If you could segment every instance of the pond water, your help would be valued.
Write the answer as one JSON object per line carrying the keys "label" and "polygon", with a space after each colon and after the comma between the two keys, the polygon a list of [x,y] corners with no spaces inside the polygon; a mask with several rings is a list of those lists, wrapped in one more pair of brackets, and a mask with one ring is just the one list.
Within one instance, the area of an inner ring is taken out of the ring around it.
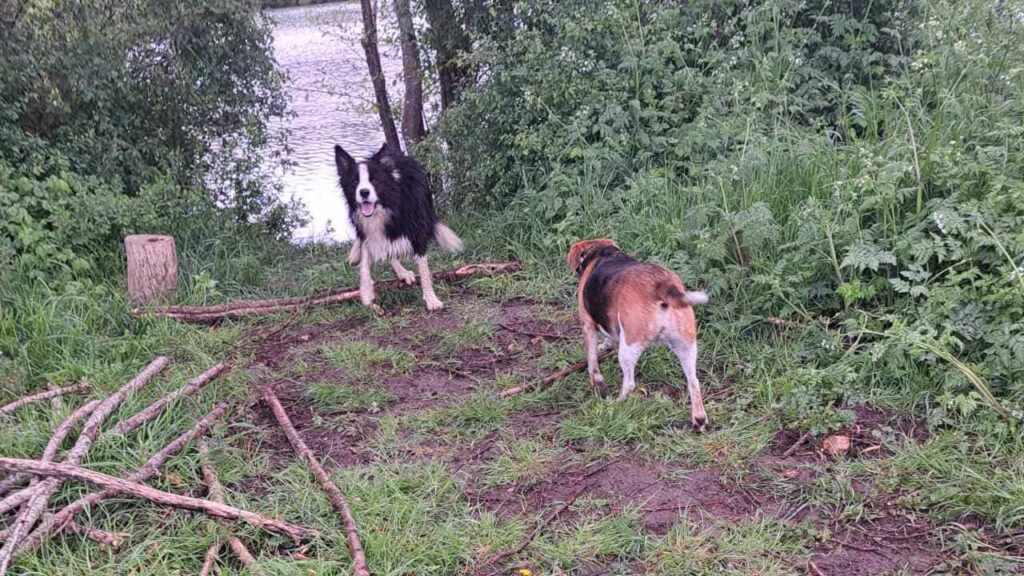
{"label": "pond water", "polygon": [[[266,11],[274,23],[274,51],[277,61],[289,76],[286,88],[291,101],[292,116],[282,120],[289,132],[288,143],[292,165],[282,175],[284,199],[296,198],[308,209],[310,223],[295,232],[295,241],[345,241],[353,236],[338,183],[333,156],[333,144],[340,144],[356,158],[372,154],[385,141],[373,105],[373,94],[361,44],[362,24],[359,2],[345,2],[275,9]],[[401,59],[396,47],[382,43],[380,48],[383,68],[389,85],[389,94],[393,107],[401,102]],[[395,37],[389,30],[392,26],[385,14],[379,18],[382,38]]]}

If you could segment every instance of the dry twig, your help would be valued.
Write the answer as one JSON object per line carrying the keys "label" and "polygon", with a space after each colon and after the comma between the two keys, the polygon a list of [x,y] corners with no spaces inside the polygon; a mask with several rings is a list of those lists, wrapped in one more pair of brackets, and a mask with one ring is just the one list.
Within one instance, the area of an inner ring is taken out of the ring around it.
{"label": "dry twig", "polygon": [[[208,488],[208,496],[210,500],[219,503],[225,503],[223,488],[220,484],[216,470],[213,466],[209,456],[209,449],[205,440],[201,440],[199,444],[199,450],[202,473],[205,482]],[[255,559],[243,542],[238,537],[231,535],[228,539],[229,545],[244,566],[249,567],[255,564]]]}
{"label": "dry twig", "polygon": [[127,434],[157,417],[168,405],[179,397],[192,395],[208,383],[230,369],[231,367],[224,363],[219,363],[188,382],[185,386],[174,391],[157,400],[146,408],[130,418],[120,422],[109,432],[112,434]]}
{"label": "dry twig", "polygon": [[[500,392],[499,397],[504,398],[526,392],[535,388],[548,386],[561,379],[587,368],[587,360],[582,360],[572,364],[565,368],[555,372],[538,381],[533,382],[520,386],[506,389]],[[599,362],[612,355],[612,351],[606,351],[598,357]]]}
{"label": "dry twig", "polygon": [[221,545],[218,541],[210,546],[205,556],[203,564],[198,576],[209,576],[214,570]]}
{"label": "dry twig", "polygon": [[88,383],[83,383],[63,388],[57,388],[51,389],[23,397],[15,401],[0,407],[0,416],[4,416],[12,413],[19,408],[26,405],[57,397],[62,395],[86,390],[90,387]]}
{"label": "dry twig", "polygon": [[298,434],[271,387],[265,385],[261,389],[264,400],[272,410],[278,423],[284,431],[293,447],[306,462],[327,494],[333,506],[341,515],[346,532],[350,554],[353,562],[353,573],[357,576],[370,576],[369,571],[355,521],[348,504],[341,492],[331,480],[328,474],[318,461],[315,456]]}
{"label": "dry twig", "polygon": [[798,440],[783,453],[783,458],[787,458],[793,455],[811,436],[810,431],[802,435]]}

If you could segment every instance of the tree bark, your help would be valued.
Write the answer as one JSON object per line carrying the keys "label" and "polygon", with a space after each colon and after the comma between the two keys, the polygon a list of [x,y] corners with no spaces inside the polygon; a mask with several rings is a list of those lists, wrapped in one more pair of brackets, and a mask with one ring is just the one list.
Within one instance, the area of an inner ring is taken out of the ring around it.
{"label": "tree bark", "polygon": [[[212,501],[223,504],[225,501],[223,489],[209,455],[209,448],[206,440],[201,440],[199,444],[199,450],[202,474],[208,489],[208,498]],[[248,568],[254,565],[256,560],[245,545],[238,537],[232,535],[228,537],[229,545],[244,567]]]}
{"label": "tree bark", "polygon": [[459,60],[471,51],[472,45],[469,35],[460,23],[455,9],[451,0],[424,0],[425,13],[430,29],[429,39],[435,54],[435,61],[440,89],[442,110],[446,110],[459,99],[463,90],[470,85],[473,70]]}
{"label": "tree bark", "polygon": [[177,259],[174,239],[169,236],[141,235],[130,235],[124,239],[127,262],[127,280],[129,296],[137,306],[172,292],[177,284]]}
{"label": "tree bark", "polygon": [[362,43],[366,57],[367,65],[375,95],[378,112],[386,142],[393,150],[401,150],[401,144],[395,125],[392,111],[388,97],[385,77],[382,69],[378,46],[376,15],[372,0],[360,0],[362,11],[362,17],[364,28]]}
{"label": "tree bark", "polygon": [[411,13],[410,0],[394,0],[395,9],[400,33],[400,43],[403,61],[404,99],[402,118],[402,135],[405,141],[407,150],[414,144],[420,142],[425,136],[425,128],[423,108],[423,89],[418,45]]}
{"label": "tree bark", "polygon": [[[103,422],[126,398],[148,384],[170,361],[165,357],[156,357],[144,370],[97,406],[91,413],[74,445],[65,458],[67,465],[77,466],[84,458],[89,449],[98,436]],[[59,477],[48,477],[36,486],[31,485],[26,491],[30,493],[30,498],[15,520],[9,537],[0,550],[0,576],[6,573],[7,568],[22,540],[42,516],[51,497],[61,486],[63,482]],[[53,463],[41,462],[42,466]],[[12,473],[18,470],[7,470]]]}
{"label": "tree bark", "polygon": [[[179,452],[190,442],[206,432],[227,409],[226,404],[219,404],[191,428],[152,456],[132,475],[126,479],[133,482],[144,482],[156,475],[168,459]],[[44,537],[57,534],[67,527],[77,513],[95,504],[118,494],[115,490],[106,490],[99,492],[92,492],[86,495],[46,518],[39,525],[23,542],[23,551],[33,551],[42,541]]]}
{"label": "tree bark", "polygon": [[0,457],[0,469],[10,472],[24,472],[34,475],[55,478],[60,481],[75,480],[92,484],[121,495],[131,496],[165,506],[202,512],[211,516],[233,520],[240,520],[258,528],[286,535],[296,541],[316,535],[317,531],[263,515],[207,500],[176,494],[155,489],[143,484],[119,478],[74,465],[33,460]]}
{"label": "tree bark", "polygon": [[[221,320],[238,318],[306,307],[333,305],[359,299],[359,290],[354,286],[307,297],[269,299],[265,300],[239,301],[214,306],[169,306],[148,310],[136,309],[131,313],[137,317],[166,317],[192,323],[213,323]],[[521,265],[517,262],[468,264],[456,269],[450,269],[434,274],[434,281],[452,282],[479,275],[511,274],[521,270]],[[392,279],[375,283],[376,289],[404,288],[408,286],[400,279]]]}

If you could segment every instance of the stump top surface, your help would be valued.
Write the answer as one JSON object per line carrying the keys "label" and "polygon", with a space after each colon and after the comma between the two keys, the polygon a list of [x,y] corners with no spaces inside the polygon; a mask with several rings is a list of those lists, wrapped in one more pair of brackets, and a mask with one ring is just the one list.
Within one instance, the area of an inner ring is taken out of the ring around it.
{"label": "stump top surface", "polygon": [[140,234],[136,235],[129,235],[125,237],[125,242],[141,243],[168,242],[173,242],[173,237],[165,235],[155,235]]}

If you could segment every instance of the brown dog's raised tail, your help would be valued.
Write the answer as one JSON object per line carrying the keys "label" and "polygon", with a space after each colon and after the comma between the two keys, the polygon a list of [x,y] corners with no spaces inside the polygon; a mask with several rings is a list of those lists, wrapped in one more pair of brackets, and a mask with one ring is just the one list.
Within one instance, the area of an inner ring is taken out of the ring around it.
{"label": "brown dog's raised tail", "polygon": [[686,306],[692,307],[706,304],[709,300],[708,295],[702,291],[681,291],[676,287],[669,284],[662,284],[657,291],[658,297],[674,307],[679,308]]}

